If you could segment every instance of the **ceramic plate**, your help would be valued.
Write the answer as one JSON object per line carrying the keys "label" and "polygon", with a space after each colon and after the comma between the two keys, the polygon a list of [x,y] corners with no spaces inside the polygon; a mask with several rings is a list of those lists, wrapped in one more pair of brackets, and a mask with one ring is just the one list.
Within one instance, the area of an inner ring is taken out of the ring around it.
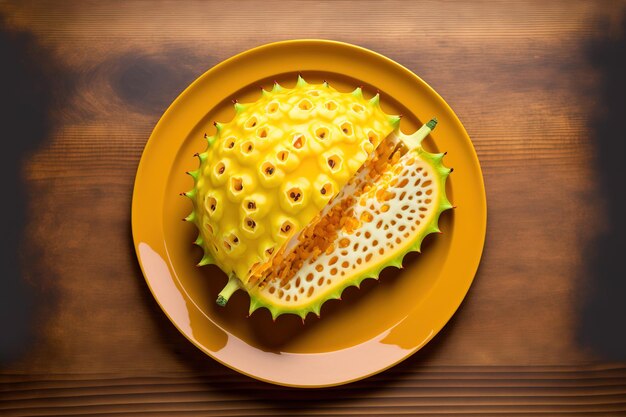
{"label": "ceramic plate", "polygon": [[[136,252],[147,283],[160,306],[181,333],[212,358],[246,375],[275,384],[303,387],[331,386],[358,380],[390,367],[419,350],[443,327],[459,306],[470,287],[482,253],[486,224],[486,202],[482,175],[475,151],[465,130],[452,110],[436,92],[412,72],[384,56],[356,46],[337,42],[316,40],[298,40],[269,44],[242,53],[215,66],[195,81],[176,99],[158,122],[144,150],[136,177],[132,206],[132,228]],[[428,236],[422,246],[423,254],[411,254],[404,259],[404,269],[386,268],[379,281],[366,279],[359,289],[352,287],[343,292],[343,301],[331,300],[323,306],[320,319],[309,314],[304,325],[299,317],[285,314],[273,322],[268,311],[263,308],[247,318],[248,296],[240,290],[223,309],[215,304],[216,296],[226,282],[226,276],[216,267],[196,267],[202,251],[191,243],[196,235],[193,224],[180,221],[191,211],[191,202],[178,194],[192,188],[192,179],[184,173],[197,167],[193,153],[205,151],[204,133],[214,133],[213,120],[228,122],[235,115],[231,100],[250,102],[260,97],[260,86],[270,89],[274,79],[286,87],[294,86],[298,72],[312,84],[326,80],[335,88],[345,92],[362,85],[366,98],[380,91],[382,108],[388,113],[404,115],[400,127],[407,134],[435,115],[439,120],[439,126],[423,145],[430,152],[449,152],[443,162],[455,170],[448,181],[447,195],[457,208],[444,213],[439,221],[443,234]]]}

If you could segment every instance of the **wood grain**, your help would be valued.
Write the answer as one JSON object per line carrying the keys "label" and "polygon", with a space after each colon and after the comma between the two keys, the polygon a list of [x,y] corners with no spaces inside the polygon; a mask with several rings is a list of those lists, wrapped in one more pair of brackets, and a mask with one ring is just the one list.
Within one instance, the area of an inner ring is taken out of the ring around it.
{"label": "wood grain", "polygon": [[[626,414],[626,367],[611,363],[579,343],[578,328],[589,278],[586,248],[606,227],[605,202],[599,193],[594,136],[590,126],[602,102],[597,90],[603,76],[590,60],[589,49],[595,39],[619,35],[626,2],[371,2],[364,4],[348,2],[70,2],[0,2],[9,30],[28,32],[62,70],[58,90],[64,105],[48,109],[56,122],[44,146],[29,156],[22,169],[29,204],[21,255],[23,276],[37,300],[31,338],[21,357],[3,365],[0,374],[0,414],[5,415],[180,415],[380,415],[384,414],[609,415]],[[141,153],[154,124],[176,95],[207,68],[239,52],[263,43],[290,38],[330,38],[359,44],[389,56],[419,74],[448,101],[468,130],[483,166],[489,206],[488,238],[481,266],[470,294],[453,320],[431,344],[401,365],[368,380],[329,390],[301,391],[275,387],[243,377],[206,358],[177,333],[150,296],[137,265],[130,235],[130,202],[134,176]]]}
{"label": "wood grain", "polygon": [[[3,375],[0,388],[9,392],[0,409],[7,415],[139,414],[151,412],[195,415],[205,413],[222,416],[255,414],[260,415],[374,415],[389,414],[438,415],[505,414],[525,415],[550,413],[587,415],[595,413],[626,413],[626,400],[624,396],[626,368],[606,366],[554,367],[427,367],[420,370],[419,374],[397,370],[362,382],[341,387],[313,391],[285,390],[226,373],[185,375],[156,373],[150,376],[134,377],[115,375],[46,375],[45,380],[24,375]],[[384,384],[388,384],[384,395],[377,395],[376,389]],[[216,379],[220,380],[219,388],[213,384]],[[252,399],[248,393],[255,391]]]}

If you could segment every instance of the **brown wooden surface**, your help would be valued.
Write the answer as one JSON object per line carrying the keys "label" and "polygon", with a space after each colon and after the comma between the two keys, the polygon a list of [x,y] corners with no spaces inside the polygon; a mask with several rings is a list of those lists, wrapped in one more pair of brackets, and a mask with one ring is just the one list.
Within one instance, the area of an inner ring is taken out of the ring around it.
{"label": "brown wooden surface", "polygon": [[[608,76],[594,60],[593,50],[614,41],[623,54],[625,2],[371,2],[364,4],[345,2],[78,2],[0,2],[6,33],[30,33],[28,45],[43,53],[33,60],[44,73],[53,71],[54,99],[46,109],[53,121],[36,150],[26,152],[22,164],[26,217],[20,240],[21,276],[34,298],[28,343],[0,368],[0,415],[116,414],[265,415],[497,414],[616,415],[626,413],[626,363],[623,356],[607,355],[602,340],[588,337],[591,280],[596,279],[591,248],[611,226],[611,200],[603,190],[596,115],[607,108],[602,86]],[[488,236],[481,267],[467,299],[448,326],[422,351],[383,374],[343,387],[311,391],[280,388],[246,378],[209,359],[178,334],[151,297],[136,262],[130,232],[130,204],[134,176],[143,147],[160,115],[182,89],[213,64],[261,43],[293,38],[330,38],[366,46],[404,64],[432,85],[452,106],[470,134],[482,164],[489,204]],[[624,333],[623,319],[608,315],[599,324]]]}

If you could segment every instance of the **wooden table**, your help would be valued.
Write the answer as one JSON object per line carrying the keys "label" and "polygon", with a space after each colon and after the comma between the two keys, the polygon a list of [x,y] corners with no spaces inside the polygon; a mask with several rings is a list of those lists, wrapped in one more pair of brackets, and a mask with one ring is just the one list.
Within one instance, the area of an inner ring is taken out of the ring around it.
{"label": "wooden table", "polygon": [[[3,277],[0,289],[2,321],[0,384],[0,415],[268,415],[497,414],[617,415],[626,413],[626,271],[622,261],[625,244],[625,144],[626,2],[371,2],[363,4],[344,2],[57,2],[4,2],[0,2],[1,95],[3,135]],[[318,390],[285,389],[246,378],[207,358],[176,331],[150,295],[135,258],[130,231],[130,203],[135,172],[144,145],[160,115],[183,88],[211,66],[243,50],[272,41],[304,37],[335,39],[361,45],[386,55],[414,71],[434,87],[456,111],[474,141],[483,169],[490,208],[487,241],[479,272],[465,302],[449,324],[431,343],[405,362],[377,376],[345,386]]]}

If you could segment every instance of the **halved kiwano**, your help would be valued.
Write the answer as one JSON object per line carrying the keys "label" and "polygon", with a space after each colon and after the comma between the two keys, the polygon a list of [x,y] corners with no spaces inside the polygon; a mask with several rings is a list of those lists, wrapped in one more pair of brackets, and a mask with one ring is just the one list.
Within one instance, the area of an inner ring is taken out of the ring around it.
{"label": "halved kiwano", "polygon": [[205,250],[199,265],[216,264],[229,276],[229,281],[218,297],[217,304],[224,305],[235,290],[243,289],[250,295],[250,313],[265,306],[274,317],[288,312],[304,318],[310,311],[318,315],[324,302],[339,297],[345,288],[360,284],[365,278],[377,278],[381,270],[388,266],[400,267],[406,252],[419,251],[423,237],[438,230],[438,220],[440,213],[452,207],[445,194],[445,182],[451,170],[442,165],[443,154],[430,154],[421,147],[421,142],[437,124],[435,118],[411,135],[403,135],[399,129],[400,117],[387,115],[380,108],[378,95],[366,101],[358,87],[353,93],[340,93],[326,84],[312,86],[299,77],[295,89],[285,89],[276,84],[271,92],[264,91],[260,100],[250,104],[236,104],[236,117],[228,124],[216,124],[217,134],[209,138],[207,151],[199,155],[200,168],[190,174],[194,179],[194,188],[186,194],[193,201],[194,210],[186,219],[195,223],[199,231],[196,243]]}

